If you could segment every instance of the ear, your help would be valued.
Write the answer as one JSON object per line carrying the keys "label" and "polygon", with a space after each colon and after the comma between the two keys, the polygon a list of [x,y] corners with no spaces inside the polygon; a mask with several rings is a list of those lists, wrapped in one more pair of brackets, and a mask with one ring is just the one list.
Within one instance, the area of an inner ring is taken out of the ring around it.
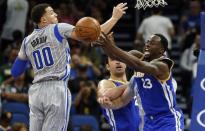
{"label": "ear", "polygon": [[42,23],[46,23],[46,18],[45,17],[41,17],[41,21]]}
{"label": "ear", "polygon": [[164,54],[165,51],[164,48],[161,48],[159,52],[160,54]]}
{"label": "ear", "polygon": [[110,70],[108,63],[107,65],[106,63],[106,68],[109,72]]}

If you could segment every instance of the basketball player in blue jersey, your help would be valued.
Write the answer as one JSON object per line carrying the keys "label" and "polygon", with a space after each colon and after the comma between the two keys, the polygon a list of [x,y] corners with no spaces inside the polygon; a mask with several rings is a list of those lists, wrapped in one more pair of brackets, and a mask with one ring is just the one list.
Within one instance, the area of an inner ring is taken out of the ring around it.
{"label": "basketball player in blue jersey", "polygon": [[[139,129],[139,111],[137,105],[135,105],[135,103],[134,96],[132,99],[126,106],[119,109],[115,110],[104,108],[103,109],[103,114],[108,122],[110,126],[112,131],[138,131]],[[126,83],[127,83],[126,72],[125,74],[126,65],[123,63],[119,61],[112,59],[108,57],[108,59],[106,67],[107,69],[110,73],[110,77],[109,79],[105,79],[100,81],[98,87],[98,99],[99,99],[108,92],[114,88],[118,88]]]}
{"label": "basketball player in blue jersey", "polygon": [[[12,74],[15,78],[19,76],[26,70],[26,66],[28,62],[32,65],[34,72],[34,77],[33,84],[29,90],[29,96],[30,118],[30,124],[29,131],[66,131],[69,118],[69,114],[71,105],[71,95],[69,90],[67,87],[67,81],[69,77],[70,73],[70,49],[68,43],[66,39],[71,38],[77,40],[74,26],[69,24],[63,23],[58,23],[57,15],[51,6],[47,4],[39,4],[32,9],[31,14],[32,19],[38,27],[28,36],[23,40],[21,48],[18,55],[12,68]],[[120,3],[113,9],[113,13],[111,18],[101,26],[101,30],[106,33],[110,31],[110,30],[125,13],[127,7],[126,3]]]}
{"label": "basketball player in blue jersey", "polygon": [[107,96],[98,101],[106,108],[116,109],[120,108],[125,105],[135,96],[136,96],[139,106],[141,112],[143,112],[142,125],[143,125],[142,130],[145,131],[182,131],[184,128],[183,120],[183,115],[180,109],[176,105],[176,96],[174,86],[175,82],[172,77],[172,73],[173,61],[168,58],[164,56],[168,44],[167,40],[163,35],[159,34],[154,34],[146,44],[144,50],[144,60],[140,60],[139,58],[135,57],[124,51],[115,46],[114,41],[107,35],[103,34],[100,38],[99,42],[103,48],[106,53],[110,55],[110,57],[121,61],[125,63],[129,66],[138,71],[137,75],[132,77],[129,84],[123,87],[129,86],[123,90],[113,90],[109,92],[111,94],[106,93]]}

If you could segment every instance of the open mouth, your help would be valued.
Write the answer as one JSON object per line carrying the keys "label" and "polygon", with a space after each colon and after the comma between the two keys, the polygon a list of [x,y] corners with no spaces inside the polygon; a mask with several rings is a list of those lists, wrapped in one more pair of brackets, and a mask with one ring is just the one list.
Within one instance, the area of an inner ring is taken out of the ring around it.
{"label": "open mouth", "polygon": [[115,68],[119,69],[122,69],[122,66],[118,66]]}
{"label": "open mouth", "polygon": [[147,48],[145,48],[144,51],[149,51],[149,49]]}
{"label": "open mouth", "polygon": [[144,53],[145,54],[149,54],[150,53],[148,48],[145,48]]}

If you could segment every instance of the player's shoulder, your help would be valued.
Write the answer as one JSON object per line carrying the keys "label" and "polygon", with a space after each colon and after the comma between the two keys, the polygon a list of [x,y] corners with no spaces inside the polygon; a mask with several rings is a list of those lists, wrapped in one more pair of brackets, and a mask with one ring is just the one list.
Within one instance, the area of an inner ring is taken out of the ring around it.
{"label": "player's shoulder", "polygon": [[104,80],[99,81],[99,84],[104,84],[111,83],[111,81],[107,79],[102,79]]}
{"label": "player's shoulder", "polygon": [[174,61],[169,58],[165,56],[161,56],[161,57],[155,59],[154,58],[151,62],[155,61],[153,62],[158,61],[164,61],[162,60],[169,61]]}
{"label": "player's shoulder", "polygon": [[50,24],[53,26],[57,26],[58,28],[61,27],[72,27],[74,26],[68,23],[58,23],[56,24]]}
{"label": "player's shoulder", "polygon": [[111,80],[105,79],[101,80],[98,84],[99,89],[100,88],[104,88],[114,86],[114,84]]}
{"label": "player's shoulder", "polygon": [[48,27],[44,28],[47,30],[54,29],[54,27],[58,24],[50,24],[46,26]]}
{"label": "player's shoulder", "polygon": [[171,69],[174,65],[174,61],[171,59],[167,57],[163,56],[159,58],[153,60],[152,62],[156,62],[154,61],[158,62],[162,62],[168,65],[169,69]]}
{"label": "player's shoulder", "polygon": [[50,30],[51,29],[55,29],[53,28],[57,26],[61,23],[56,23],[58,24],[50,24],[45,28]]}
{"label": "player's shoulder", "polygon": [[31,33],[23,39],[23,43],[25,44],[29,42],[29,40],[30,42],[33,36],[34,36],[34,32]]}

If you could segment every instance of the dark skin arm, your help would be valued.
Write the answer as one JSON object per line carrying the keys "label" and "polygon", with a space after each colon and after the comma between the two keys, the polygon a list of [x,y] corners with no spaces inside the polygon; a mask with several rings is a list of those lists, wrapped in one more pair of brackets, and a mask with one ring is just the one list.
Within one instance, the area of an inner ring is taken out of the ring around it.
{"label": "dark skin arm", "polygon": [[169,76],[169,68],[167,64],[161,61],[154,60],[150,62],[143,61],[136,57],[122,50],[116,46],[115,47],[115,43],[112,37],[113,36],[108,35],[108,36],[103,33],[102,34],[100,37],[99,42],[102,46],[103,49],[107,55],[125,63],[129,66],[136,70],[140,72],[146,73],[152,75],[161,80],[164,80],[168,78]]}
{"label": "dark skin arm", "polygon": [[137,50],[131,50],[127,53],[129,53],[138,58],[142,60],[144,58],[144,54]]}

